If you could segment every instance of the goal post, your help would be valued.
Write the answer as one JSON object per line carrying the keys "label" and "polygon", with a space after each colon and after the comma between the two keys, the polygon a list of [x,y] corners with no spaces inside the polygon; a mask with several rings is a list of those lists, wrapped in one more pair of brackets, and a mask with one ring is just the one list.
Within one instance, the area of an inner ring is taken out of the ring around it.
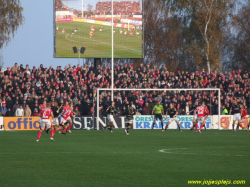
{"label": "goal post", "polygon": [[[114,93],[114,92],[133,91],[148,92],[158,91],[159,92],[177,92],[186,91],[197,92],[198,90],[198,94],[200,92],[205,92],[205,91],[210,93],[213,91],[219,92],[218,93],[218,116],[218,121],[216,124],[218,125],[218,129],[219,129],[220,123],[220,112],[221,104],[220,100],[221,94],[221,90],[218,88],[204,88],[196,89],[198,88],[191,89],[193,88],[172,89],[161,89],[163,88],[156,89],[151,88],[153,89],[140,88],[142,89],[136,88],[113,88],[115,89],[109,88],[94,88],[96,91],[96,119],[94,125],[94,129],[100,130],[100,125],[104,126],[106,124],[100,119],[99,102],[101,92],[105,92],[103,91]],[[210,111],[210,117],[211,115],[211,109]],[[210,119],[213,120],[213,117]],[[209,107],[208,109],[210,109]],[[211,97],[211,94],[210,95]],[[214,126],[214,123],[213,124]]]}

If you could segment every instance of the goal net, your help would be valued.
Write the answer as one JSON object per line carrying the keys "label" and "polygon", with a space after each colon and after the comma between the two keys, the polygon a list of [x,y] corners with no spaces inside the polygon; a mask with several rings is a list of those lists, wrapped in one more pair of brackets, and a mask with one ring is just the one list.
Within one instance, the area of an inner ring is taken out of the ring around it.
{"label": "goal net", "polygon": [[[210,113],[206,121],[206,129],[219,129],[220,117],[220,89],[216,88],[211,89],[211,88],[190,89],[185,88],[181,89],[144,89],[116,88],[112,90],[111,88],[97,88],[94,90],[95,96],[93,100],[96,107],[94,117],[94,129],[100,130],[108,124],[106,110],[111,103],[112,98],[115,103],[116,111],[114,127],[116,129],[121,129],[125,128],[125,123],[126,117],[123,113],[131,100],[137,112],[134,116],[132,129],[151,129],[154,117],[152,115],[152,109],[157,102],[160,101],[164,108],[164,115],[172,102],[178,112],[177,117],[181,125],[181,129],[190,129],[193,124],[192,122],[194,117],[193,112],[196,105],[198,105],[198,101],[205,103]],[[169,129],[177,129],[178,127],[175,121],[174,121],[169,124]],[[163,115],[163,126],[165,127],[169,120],[169,116]],[[161,129],[161,122],[158,118],[154,128],[157,129]]]}

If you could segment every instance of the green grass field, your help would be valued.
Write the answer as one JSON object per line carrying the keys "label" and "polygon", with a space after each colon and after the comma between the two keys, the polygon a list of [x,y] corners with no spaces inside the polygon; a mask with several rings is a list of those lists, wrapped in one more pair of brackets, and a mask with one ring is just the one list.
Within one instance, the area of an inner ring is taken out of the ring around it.
{"label": "green grass field", "polygon": [[[79,131],[75,130],[70,134],[64,135],[56,133],[54,137],[55,141],[53,142],[49,140],[49,135],[43,132],[40,142],[36,142],[37,131],[0,131],[0,186],[3,187],[75,187],[79,186],[90,187],[162,187],[166,186],[175,187],[195,186],[198,187],[203,185],[188,184],[188,180],[245,180],[245,184],[237,185],[226,185],[229,186],[250,186],[250,131],[236,131],[238,132],[212,130],[202,131],[202,134],[196,134],[188,130],[181,132],[177,130],[169,130],[165,132],[158,130],[131,130],[129,136],[126,136],[123,130],[114,130],[113,134],[108,131]],[[208,185],[211,186],[226,186],[224,185]]]}
{"label": "green grass field", "polygon": [[[99,31],[100,25],[95,25],[95,31],[92,38],[90,38],[90,28],[92,24],[88,23],[70,22],[64,23],[56,23],[56,27],[59,27],[59,31],[56,31],[56,57],[74,57],[78,58],[78,54],[73,52],[72,47],[76,46],[78,48],[85,47],[86,49],[85,53],[81,54],[81,58],[111,58],[111,42],[112,44],[111,35],[111,26],[103,26],[103,31],[101,32]],[[119,34],[120,28],[114,28],[115,32],[114,37],[114,58],[142,58],[142,34],[140,30],[140,36],[129,36],[129,33],[126,37],[124,34]],[[72,30],[77,27],[78,31],[72,36]],[[65,29],[65,34],[62,34],[62,29]]]}

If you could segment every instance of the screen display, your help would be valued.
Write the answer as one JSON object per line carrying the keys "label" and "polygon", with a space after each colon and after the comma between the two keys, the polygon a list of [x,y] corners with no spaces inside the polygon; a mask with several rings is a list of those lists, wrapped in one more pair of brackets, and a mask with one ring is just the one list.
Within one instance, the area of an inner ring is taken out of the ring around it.
{"label": "screen display", "polygon": [[[54,0],[54,45],[54,57],[59,58],[77,58],[79,54],[83,58],[112,58],[112,41],[113,39],[114,58],[143,58],[143,44],[142,9],[143,5],[142,4],[143,0],[113,0],[113,32],[112,29],[112,1],[86,0]],[[85,50],[80,51],[84,47]]]}

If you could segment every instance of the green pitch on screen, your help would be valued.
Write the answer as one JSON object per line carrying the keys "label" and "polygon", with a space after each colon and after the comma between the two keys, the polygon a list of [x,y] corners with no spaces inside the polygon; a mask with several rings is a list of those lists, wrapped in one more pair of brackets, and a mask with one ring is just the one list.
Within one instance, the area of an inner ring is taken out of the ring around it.
{"label": "green pitch on screen", "polygon": [[[73,52],[72,47],[76,46],[78,48],[85,47],[86,49],[84,54],[81,54],[81,58],[111,58],[111,52],[112,40],[111,27],[109,26],[100,25],[81,22],[65,22],[63,23],[56,23],[55,29],[58,28],[55,32],[55,57],[63,58],[67,57],[72,58],[78,58],[78,54]],[[140,35],[136,35],[136,31],[133,32],[134,36],[130,36],[130,34],[124,35],[124,29],[122,28],[123,33],[120,35],[120,28],[114,28],[114,58],[143,58],[142,32],[140,29],[139,34]],[[92,38],[90,38],[91,25],[94,25],[95,30],[93,34]],[[72,32],[77,27],[77,31],[73,35]],[[66,30],[63,35],[62,29]],[[99,30],[102,26],[102,31]]]}

